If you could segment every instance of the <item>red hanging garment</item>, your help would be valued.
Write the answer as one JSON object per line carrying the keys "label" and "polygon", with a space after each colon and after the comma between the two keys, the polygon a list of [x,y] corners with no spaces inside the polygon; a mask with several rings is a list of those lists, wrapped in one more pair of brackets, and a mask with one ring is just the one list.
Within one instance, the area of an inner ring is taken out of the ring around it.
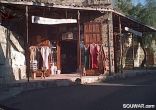
{"label": "red hanging garment", "polygon": [[97,69],[98,67],[98,62],[97,58],[98,54],[97,46],[94,42],[93,44],[90,44],[90,48],[91,62],[91,68],[93,69]]}

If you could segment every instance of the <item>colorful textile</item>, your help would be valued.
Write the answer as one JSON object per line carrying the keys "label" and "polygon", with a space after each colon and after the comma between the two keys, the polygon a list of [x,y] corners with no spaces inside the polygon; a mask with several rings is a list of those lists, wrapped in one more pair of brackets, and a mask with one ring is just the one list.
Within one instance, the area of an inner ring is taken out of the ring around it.
{"label": "colorful textile", "polygon": [[43,65],[43,60],[40,50],[41,49],[37,49],[36,56],[36,58],[38,62],[38,69],[42,69]]}
{"label": "colorful textile", "polygon": [[89,45],[88,47],[84,46],[84,63],[85,69],[89,69]]}
{"label": "colorful textile", "polygon": [[100,50],[98,56],[98,65],[100,73],[103,74],[105,73],[105,55],[104,50],[102,45],[100,48]]}
{"label": "colorful textile", "polygon": [[32,61],[36,60],[36,50],[37,50],[36,46],[31,46],[30,48],[29,46],[30,56],[30,61]]}
{"label": "colorful textile", "polygon": [[37,66],[37,60],[33,60],[35,61],[30,61],[30,70],[32,71],[36,71],[38,69]]}
{"label": "colorful textile", "polygon": [[41,47],[41,53],[43,60],[43,68],[47,69],[45,70],[49,69],[48,57],[50,53],[50,48],[48,46],[45,46]]}
{"label": "colorful textile", "polygon": [[98,55],[97,44],[93,43],[94,44],[90,44],[90,48],[91,62],[91,68],[93,69],[97,69],[98,67],[98,62],[97,57]]}

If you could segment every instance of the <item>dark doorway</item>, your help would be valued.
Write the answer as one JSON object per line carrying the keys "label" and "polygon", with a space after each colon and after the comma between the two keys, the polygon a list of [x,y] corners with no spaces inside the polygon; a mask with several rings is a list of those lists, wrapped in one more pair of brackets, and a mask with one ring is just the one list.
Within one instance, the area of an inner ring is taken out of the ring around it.
{"label": "dark doorway", "polygon": [[62,41],[61,44],[61,69],[62,73],[67,73],[65,74],[70,73],[76,72],[77,68],[77,41],[71,40],[69,41]]}

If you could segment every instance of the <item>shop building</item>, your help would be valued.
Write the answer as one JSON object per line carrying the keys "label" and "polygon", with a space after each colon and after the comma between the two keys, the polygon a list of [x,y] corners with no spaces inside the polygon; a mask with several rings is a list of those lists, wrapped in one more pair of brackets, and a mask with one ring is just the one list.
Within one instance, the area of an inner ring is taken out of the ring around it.
{"label": "shop building", "polygon": [[[134,20],[120,13],[113,10],[111,4],[105,5],[107,6],[101,8],[93,7],[84,7],[74,6],[58,5],[51,3],[43,3],[22,1],[18,2],[11,2],[1,1],[1,6],[4,11],[5,12],[1,11],[1,31],[3,38],[3,40],[6,39],[5,42],[1,41],[1,53],[5,54],[0,59],[5,61],[0,65],[2,71],[7,70],[2,67],[9,68],[11,70],[3,73],[7,73],[8,77],[13,77],[14,80],[24,79],[29,76],[33,78],[40,77],[52,77],[56,74],[80,74],[80,76],[84,76],[113,75],[119,72],[124,61],[123,59],[124,46],[120,44],[122,44],[122,33],[125,33],[138,36],[143,36],[143,32],[155,32],[156,29],[145,25]],[[14,58],[12,53],[17,53],[19,57],[16,54]],[[134,56],[132,61],[134,62]],[[134,64],[132,65],[134,68]],[[134,55],[134,48],[133,53]],[[15,61],[15,67],[14,64]]]}

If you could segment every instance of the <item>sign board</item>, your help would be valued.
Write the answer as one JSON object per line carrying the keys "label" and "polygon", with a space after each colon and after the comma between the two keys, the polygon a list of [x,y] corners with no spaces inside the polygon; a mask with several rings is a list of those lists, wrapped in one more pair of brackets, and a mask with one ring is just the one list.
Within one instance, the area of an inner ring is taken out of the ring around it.
{"label": "sign board", "polygon": [[135,35],[142,37],[142,33],[134,30],[127,27],[125,27],[125,30],[130,32],[134,34]]}
{"label": "sign board", "polygon": [[34,16],[32,16],[32,23],[41,24],[53,25],[60,24],[74,23],[77,23],[77,19],[55,19],[42,17]]}
{"label": "sign board", "polygon": [[75,39],[73,37],[73,33],[71,32],[66,32],[68,33],[64,33],[62,36],[62,40],[70,40]]}

